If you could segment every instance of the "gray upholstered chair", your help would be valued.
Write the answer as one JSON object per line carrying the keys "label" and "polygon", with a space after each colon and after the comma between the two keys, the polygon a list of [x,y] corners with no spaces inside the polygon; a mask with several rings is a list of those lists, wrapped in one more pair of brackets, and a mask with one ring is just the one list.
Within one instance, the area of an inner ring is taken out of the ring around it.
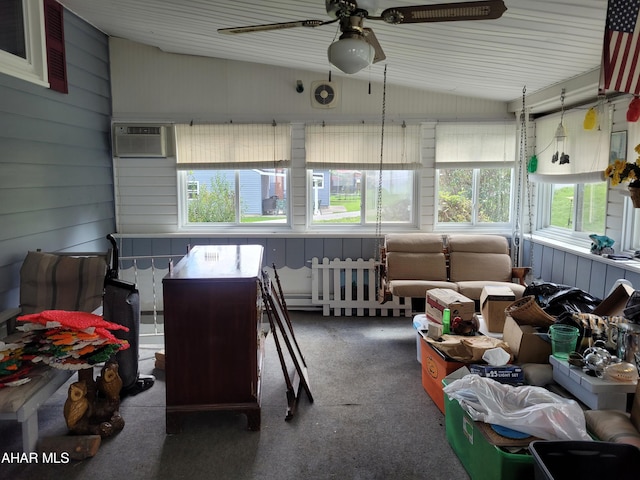
{"label": "gray upholstered chair", "polygon": [[[103,295],[105,278],[110,260],[110,252],[97,254],[77,253],[54,254],[38,252],[28,252],[20,271],[20,307],[0,312],[0,339],[11,341],[12,337],[20,334],[15,332],[16,317],[25,314],[35,313],[51,309],[93,312],[101,307]],[[72,372],[41,365],[29,373],[30,382],[18,386],[0,389],[0,421],[8,420],[21,422],[22,427],[22,440],[24,452],[35,452],[38,436],[38,408],[71,377]]]}

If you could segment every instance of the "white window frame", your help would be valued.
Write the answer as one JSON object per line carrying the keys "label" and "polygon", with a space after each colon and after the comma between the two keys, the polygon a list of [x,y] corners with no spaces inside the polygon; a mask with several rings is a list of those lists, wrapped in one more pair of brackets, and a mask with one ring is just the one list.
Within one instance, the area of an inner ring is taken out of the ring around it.
{"label": "white window frame", "polygon": [[0,72],[39,85],[49,88],[46,51],[46,39],[44,21],[44,4],[42,0],[22,0],[25,31],[25,37],[26,59],[17,56],[0,49]]}
{"label": "white window frame", "polygon": [[[314,222],[314,213],[315,202],[313,185],[315,180],[314,169],[307,169],[307,220],[308,218],[307,227],[310,230],[329,230],[331,229],[344,231],[345,227],[362,230],[373,230],[377,227],[376,222],[366,222],[366,204],[368,200],[366,189],[367,174],[363,173],[363,181],[360,186],[361,190],[360,194],[361,198],[360,221],[346,224],[338,222]],[[415,169],[403,169],[403,171],[412,171],[411,198],[412,205],[411,217],[408,222],[394,222],[382,221],[381,224],[388,232],[396,229],[405,230],[413,230],[417,228],[419,216],[419,170]],[[353,168],[365,172],[374,172],[376,176],[376,183],[378,178],[379,172],[368,168]],[[397,170],[392,168],[384,168],[385,171],[392,171]]]}
{"label": "white window frame", "polygon": [[434,201],[435,205],[434,218],[434,229],[438,231],[455,230],[459,229],[461,230],[466,229],[471,226],[476,229],[489,230],[510,231],[512,227],[514,215],[515,176],[515,170],[513,165],[507,165],[498,168],[511,170],[511,180],[509,190],[510,195],[509,206],[509,222],[478,222],[478,211],[480,207],[478,200],[480,176],[480,171],[495,168],[490,166],[469,168],[473,170],[472,177],[472,217],[470,222],[440,222],[438,212],[440,204],[439,189],[439,171],[456,168],[455,164],[451,164],[448,168],[444,167],[435,171],[436,184]]}
{"label": "white window frame", "polygon": [[196,231],[217,232],[226,230],[238,231],[244,229],[251,231],[268,229],[270,231],[278,230],[289,231],[291,228],[291,209],[290,202],[291,172],[291,167],[284,167],[284,172],[287,195],[287,207],[285,210],[286,221],[277,223],[263,222],[241,222],[241,203],[242,199],[239,194],[240,190],[240,171],[256,170],[253,168],[241,168],[237,169],[223,168],[205,168],[201,167],[193,170],[205,170],[213,172],[217,170],[234,171],[234,178],[233,182],[235,198],[234,203],[236,221],[224,223],[203,223],[188,222],[189,191],[187,184],[194,181],[188,179],[188,170],[177,170],[177,180],[178,222],[180,231]]}
{"label": "white window frame", "polygon": [[573,201],[573,210],[574,226],[570,229],[550,226],[551,206],[553,191],[553,186],[560,184],[574,186],[574,193],[580,183],[562,183],[558,182],[557,184],[551,183],[538,183],[538,199],[536,216],[537,218],[535,235],[571,244],[578,247],[590,249],[592,242],[588,235],[595,232],[575,231],[575,220],[577,213],[577,206],[578,202]]}

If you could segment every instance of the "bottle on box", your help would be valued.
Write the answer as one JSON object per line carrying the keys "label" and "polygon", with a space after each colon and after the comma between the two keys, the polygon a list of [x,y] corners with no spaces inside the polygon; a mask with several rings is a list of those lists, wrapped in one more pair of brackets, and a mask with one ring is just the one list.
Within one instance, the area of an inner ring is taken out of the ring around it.
{"label": "bottle on box", "polygon": [[446,307],[443,311],[442,323],[443,327],[442,333],[445,334],[449,334],[450,332],[450,319],[451,321],[450,313],[450,309]]}

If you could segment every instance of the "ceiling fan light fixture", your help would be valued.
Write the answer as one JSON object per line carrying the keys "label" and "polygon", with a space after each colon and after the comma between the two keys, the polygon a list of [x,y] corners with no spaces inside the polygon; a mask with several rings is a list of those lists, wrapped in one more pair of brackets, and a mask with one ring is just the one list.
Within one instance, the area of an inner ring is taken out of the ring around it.
{"label": "ceiling fan light fixture", "polygon": [[343,37],[330,45],[328,49],[328,58],[330,63],[345,73],[349,74],[353,74],[358,72],[371,64],[374,58],[375,52],[374,47],[361,37]]}

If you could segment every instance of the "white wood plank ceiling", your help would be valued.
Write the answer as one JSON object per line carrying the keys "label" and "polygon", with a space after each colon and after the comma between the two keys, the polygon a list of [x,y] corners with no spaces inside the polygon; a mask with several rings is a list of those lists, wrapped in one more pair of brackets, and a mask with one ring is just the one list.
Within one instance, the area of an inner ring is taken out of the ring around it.
{"label": "white wood plank ceiling", "polygon": [[[386,63],[388,83],[427,90],[502,101],[513,101],[521,98],[524,86],[530,94],[575,77],[600,69],[607,0],[504,0],[507,10],[501,18],[496,20],[390,25],[381,21],[365,20],[365,26],[373,29],[388,59],[356,73],[354,77],[377,82],[382,81]],[[329,20],[323,0],[269,0],[263,1],[217,0],[57,0],[64,6],[108,35],[157,47],[168,52],[221,58],[279,66],[341,76],[345,76],[327,61],[327,48],[338,36],[337,24],[311,28],[299,28],[232,35],[218,34],[218,28],[312,19]],[[452,0],[379,0],[380,8],[450,2]]]}

